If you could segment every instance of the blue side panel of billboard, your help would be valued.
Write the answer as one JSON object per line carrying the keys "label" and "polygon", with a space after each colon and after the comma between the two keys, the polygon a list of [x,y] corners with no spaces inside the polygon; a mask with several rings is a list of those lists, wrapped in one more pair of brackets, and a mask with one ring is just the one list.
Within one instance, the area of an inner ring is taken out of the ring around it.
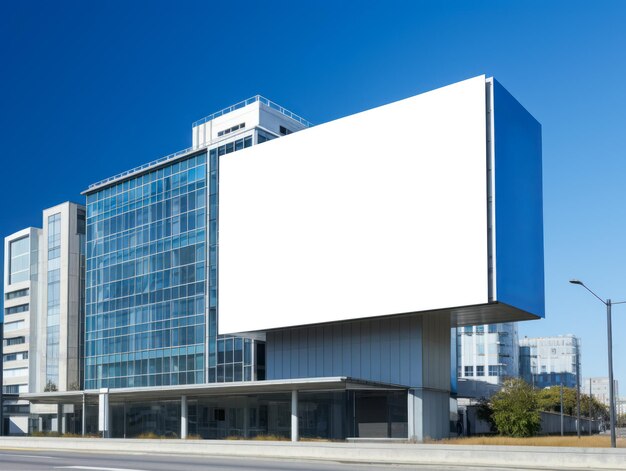
{"label": "blue side panel of billboard", "polygon": [[545,317],[543,224],[542,177],[542,142],[541,125],[510,93],[494,80],[494,116],[495,166],[496,284],[496,300],[510,305],[540,317]]}

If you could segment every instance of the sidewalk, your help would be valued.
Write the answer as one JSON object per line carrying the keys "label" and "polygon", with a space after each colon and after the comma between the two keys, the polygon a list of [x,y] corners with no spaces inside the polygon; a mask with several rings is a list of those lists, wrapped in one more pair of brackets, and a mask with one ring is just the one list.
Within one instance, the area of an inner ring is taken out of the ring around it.
{"label": "sidewalk", "polygon": [[259,457],[304,460],[336,461],[362,463],[464,466],[526,467],[534,469],[551,469],[626,470],[626,449],[592,448],[484,446],[383,443],[272,442],[266,441],[190,440],[151,440],[129,439],[16,437],[0,437],[0,449],[60,450],[85,452],[150,453],[244,457]]}

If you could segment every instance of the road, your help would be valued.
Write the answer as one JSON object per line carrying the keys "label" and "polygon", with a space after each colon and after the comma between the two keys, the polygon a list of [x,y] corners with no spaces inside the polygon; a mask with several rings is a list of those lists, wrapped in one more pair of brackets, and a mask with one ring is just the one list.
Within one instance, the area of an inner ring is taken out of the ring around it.
{"label": "road", "polygon": [[[469,468],[465,466],[454,467],[436,466],[413,466],[327,462],[240,458],[182,456],[147,454],[128,454],[84,453],[44,450],[40,452],[29,450],[0,450],[0,470],[5,471],[161,471],[240,471],[251,470],[274,471],[386,471],[390,469],[398,470],[441,471],[479,470],[485,468]],[[489,471],[497,471],[501,468],[489,468]],[[511,467],[505,471],[513,471]]]}

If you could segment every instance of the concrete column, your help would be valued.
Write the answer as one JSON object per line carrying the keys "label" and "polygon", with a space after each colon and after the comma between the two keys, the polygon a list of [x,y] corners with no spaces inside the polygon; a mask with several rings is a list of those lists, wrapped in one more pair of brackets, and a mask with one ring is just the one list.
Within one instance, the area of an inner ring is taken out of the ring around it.
{"label": "concrete column", "polygon": [[187,396],[181,396],[181,422],[180,439],[186,439],[188,434],[188,409]]}
{"label": "concrete column", "polygon": [[422,426],[423,426],[422,419],[422,403],[419,391],[410,388],[407,392],[407,417],[408,441],[423,441]]}
{"label": "concrete column", "polygon": [[57,427],[56,432],[60,434],[64,432],[62,424],[63,412],[63,405],[61,404],[57,404]]}
{"label": "concrete column", "polygon": [[39,432],[43,432],[43,417],[40,415],[39,414],[38,421],[38,430]]}
{"label": "concrete column", "polygon": [[291,408],[291,441],[296,443],[299,439],[298,414],[298,391],[293,389],[292,393]]}
{"label": "concrete column", "polygon": [[248,402],[247,397],[244,398],[243,413],[243,426],[244,438],[249,438],[250,416],[249,406]]}
{"label": "concrete column", "polygon": [[103,437],[106,438],[110,437],[110,426],[109,422],[110,420],[109,397],[109,388],[101,388],[99,395],[99,414],[98,423],[99,431],[103,432]]}

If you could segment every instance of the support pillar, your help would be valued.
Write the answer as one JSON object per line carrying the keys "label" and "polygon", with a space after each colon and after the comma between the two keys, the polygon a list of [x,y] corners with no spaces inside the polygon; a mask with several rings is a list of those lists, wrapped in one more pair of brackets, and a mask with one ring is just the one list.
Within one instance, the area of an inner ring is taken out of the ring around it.
{"label": "support pillar", "polygon": [[180,439],[186,439],[188,434],[188,409],[187,396],[181,396],[181,422]]}
{"label": "support pillar", "polygon": [[416,389],[409,389],[407,392],[407,417],[408,441],[423,441],[422,426],[422,420],[423,416],[422,411],[422,402],[419,393]]}
{"label": "support pillar", "polygon": [[249,408],[248,399],[247,397],[244,397],[243,414],[243,430],[244,438],[249,438],[250,418],[250,412]]}
{"label": "support pillar", "polygon": [[85,394],[83,391],[82,399],[81,430],[82,437],[86,435],[86,405]]}
{"label": "support pillar", "polygon": [[63,405],[61,404],[57,404],[57,427],[56,432],[60,434],[64,433],[63,426]]}
{"label": "support pillar", "polygon": [[298,393],[297,389],[292,391],[291,410],[291,441],[296,443],[299,439],[298,414]]}
{"label": "support pillar", "polygon": [[110,426],[109,422],[110,418],[109,401],[109,388],[101,388],[99,395],[99,412],[98,423],[99,431],[103,433],[103,438],[110,438]]}

